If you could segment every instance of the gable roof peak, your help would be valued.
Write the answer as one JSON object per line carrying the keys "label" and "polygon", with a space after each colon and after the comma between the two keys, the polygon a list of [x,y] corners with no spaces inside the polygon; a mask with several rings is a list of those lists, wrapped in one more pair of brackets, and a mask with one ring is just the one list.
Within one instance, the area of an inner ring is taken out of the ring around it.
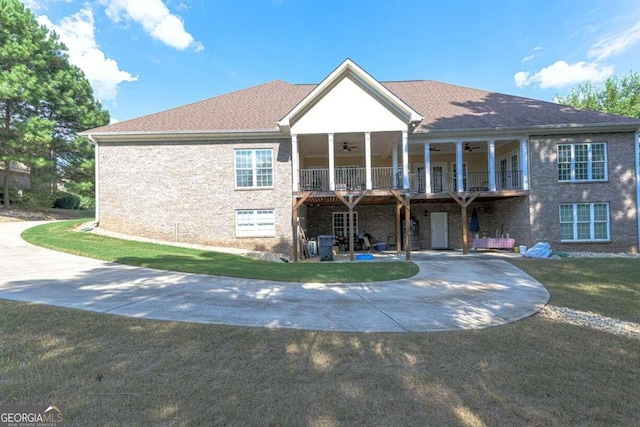
{"label": "gable roof peak", "polygon": [[289,132],[291,125],[313,105],[342,80],[349,77],[355,80],[364,86],[374,94],[382,104],[386,104],[388,108],[402,113],[408,123],[419,123],[423,118],[419,113],[388,89],[349,58],[347,58],[336,68],[305,97],[283,118],[277,123],[282,131]]}

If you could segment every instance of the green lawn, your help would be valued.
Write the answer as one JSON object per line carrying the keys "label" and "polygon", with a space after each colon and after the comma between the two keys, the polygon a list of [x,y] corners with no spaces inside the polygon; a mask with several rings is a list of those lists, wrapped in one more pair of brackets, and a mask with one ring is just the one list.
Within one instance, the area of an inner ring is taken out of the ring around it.
{"label": "green lawn", "polygon": [[418,266],[409,262],[395,262],[373,263],[360,262],[352,263],[279,263],[262,261],[235,255],[150,243],[130,241],[102,236],[91,233],[74,232],[73,229],[84,221],[65,221],[36,226],[25,231],[22,236],[26,241],[39,246],[112,262],[168,270],[193,273],[281,281],[337,283],[335,282],[362,282],[395,280],[414,276],[418,271]]}
{"label": "green lawn", "polygon": [[514,260],[512,263],[534,277],[546,286],[551,294],[550,304],[558,306],[567,306],[576,310],[597,312],[611,317],[625,319],[633,322],[640,323],[640,258],[600,258],[596,259],[582,258],[556,260]]}
{"label": "green lawn", "polygon": [[[0,300],[0,404],[58,404],[70,426],[102,425],[344,426],[454,425],[459,426],[638,426],[640,370],[640,340],[552,320],[537,315],[509,325],[474,331],[427,333],[339,333],[240,327],[145,320]],[[542,280],[556,268],[560,271],[582,270],[589,278],[598,276],[604,261],[611,270],[603,287],[608,289],[604,299],[608,308],[599,311],[602,293],[582,291],[581,279],[570,274],[548,286],[556,303],[580,310],[589,306],[607,316],[615,312],[612,302],[639,293],[639,281],[617,272],[640,267],[638,260],[591,261],[567,260],[559,263],[529,264],[531,274]],[[640,298],[633,297],[627,307],[635,313],[640,312]]]}
{"label": "green lawn", "polygon": [[[136,319],[40,305],[0,300],[0,404],[59,404],[69,425],[151,425],[174,426],[207,425],[242,426],[397,426],[401,425],[508,426],[626,426],[639,425],[640,340],[536,315],[508,325],[481,330],[431,333],[339,333],[211,325]],[[550,290],[552,304],[637,322],[640,311],[640,259],[564,259],[559,261],[515,261]],[[80,239],[85,251],[106,241]],[[69,238],[68,224],[57,231],[62,241]]]}

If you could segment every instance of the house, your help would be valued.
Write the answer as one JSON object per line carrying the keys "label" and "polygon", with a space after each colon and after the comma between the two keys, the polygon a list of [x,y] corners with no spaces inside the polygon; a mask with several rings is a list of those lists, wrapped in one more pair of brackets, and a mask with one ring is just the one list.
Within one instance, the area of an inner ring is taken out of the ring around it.
{"label": "house", "polygon": [[[10,189],[23,190],[30,188],[30,171],[28,167],[22,163],[10,162],[8,178],[8,185]],[[6,165],[4,162],[0,162],[0,183],[4,183],[5,175],[5,169]],[[2,188],[3,184],[0,184],[0,193]]]}
{"label": "house", "polygon": [[[188,105],[83,132],[96,144],[96,213],[100,228],[169,241],[192,242],[298,254],[298,226],[310,237],[325,235],[357,237],[366,231],[376,241],[407,250],[478,247],[483,236],[514,239],[508,245],[530,245],[539,241],[549,242],[555,250],[570,251],[637,252],[639,236],[638,135],[640,120],[432,81],[380,82],[348,58],[318,84],[292,84],[277,80]],[[468,231],[467,223],[474,209],[477,215],[478,231]]]}

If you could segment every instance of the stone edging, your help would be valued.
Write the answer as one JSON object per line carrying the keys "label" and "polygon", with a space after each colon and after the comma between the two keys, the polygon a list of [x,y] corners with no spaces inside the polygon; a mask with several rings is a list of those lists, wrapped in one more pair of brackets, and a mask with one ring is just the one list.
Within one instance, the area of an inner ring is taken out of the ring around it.
{"label": "stone edging", "polygon": [[623,336],[640,339],[640,324],[600,315],[596,313],[573,310],[566,307],[559,307],[551,305],[547,305],[538,313],[542,317],[548,319],[560,321],[574,325],[587,326],[599,330]]}

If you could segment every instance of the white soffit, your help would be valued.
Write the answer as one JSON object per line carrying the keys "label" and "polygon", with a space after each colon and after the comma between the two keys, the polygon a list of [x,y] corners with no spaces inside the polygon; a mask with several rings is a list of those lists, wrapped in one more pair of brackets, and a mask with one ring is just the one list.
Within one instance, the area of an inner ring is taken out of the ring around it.
{"label": "white soffit", "polygon": [[282,130],[298,134],[350,132],[406,130],[409,124],[419,122],[423,119],[419,114],[349,59],[347,59],[322,82],[285,117],[278,123]]}

